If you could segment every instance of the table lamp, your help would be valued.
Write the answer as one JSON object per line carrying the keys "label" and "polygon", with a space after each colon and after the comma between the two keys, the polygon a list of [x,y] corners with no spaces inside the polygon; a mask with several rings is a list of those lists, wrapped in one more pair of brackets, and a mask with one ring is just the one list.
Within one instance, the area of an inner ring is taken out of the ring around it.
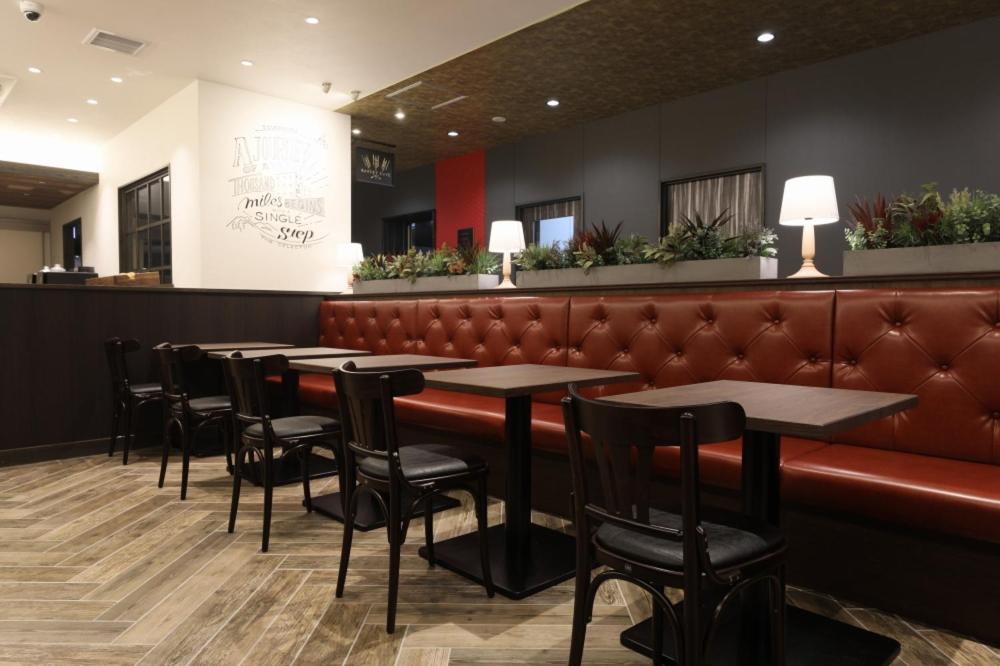
{"label": "table lamp", "polygon": [[489,252],[503,253],[503,279],[497,288],[515,288],[515,284],[511,280],[511,253],[525,250],[525,243],[522,223],[517,220],[501,220],[492,222],[489,246]]}
{"label": "table lamp", "polygon": [[344,293],[353,293],[353,282],[354,280],[353,267],[364,259],[362,245],[359,243],[340,243],[336,246],[335,253],[335,262],[337,266],[344,266],[348,267],[347,285]]}
{"label": "table lamp", "polygon": [[817,269],[814,264],[815,252],[815,225],[833,223],[839,221],[839,214],[833,177],[824,175],[812,175],[788,179],[785,184],[779,219],[781,225],[803,227],[802,246],[802,267],[789,278],[828,277]]}

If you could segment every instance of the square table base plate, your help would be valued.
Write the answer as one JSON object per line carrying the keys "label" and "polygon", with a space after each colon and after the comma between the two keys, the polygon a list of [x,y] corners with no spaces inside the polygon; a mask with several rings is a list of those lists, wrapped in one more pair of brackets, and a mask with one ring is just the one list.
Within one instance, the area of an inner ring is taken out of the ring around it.
{"label": "square table base plate", "polygon": [[[789,605],[786,612],[786,666],[884,666],[893,661],[900,651],[900,644],[895,640]],[[739,644],[739,613],[726,611],[710,650],[711,663],[721,665],[752,664],[754,660],[740,659]],[[651,620],[647,619],[623,632],[621,636],[621,645],[648,657],[652,657],[651,638]],[[675,664],[673,634],[668,621],[664,621],[664,655],[668,664]]]}
{"label": "square table base plate", "polygon": [[[511,569],[506,558],[506,529],[504,525],[496,525],[489,528],[488,533],[492,575],[496,592],[515,600],[524,598],[572,578],[575,574],[575,539],[571,535],[531,523],[529,541],[529,558],[521,575]],[[476,582],[482,583],[478,531],[435,543],[435,559],[437,564]],[[420,556],[426,559],[426,549],[422,546],[419,550]]]}
{"label": "square table base plate", "polygon": [[[385,526],[385,519],[381,507],[373,500],[369,494],[365,493],[358,498],[358,507],[355,519],[355,529],[364,532],[380,528]],[[344,523],[341,496],[339,492],[328,494],[312,498],[313,511]],[[450,497],[438,495],[433,498],[432,504],[434,513],[460,506],[460,502]],[[423,516],[425,512],[422,504],[414,513],[414,517]],[[404,507],[409,505],[404,499]]]}

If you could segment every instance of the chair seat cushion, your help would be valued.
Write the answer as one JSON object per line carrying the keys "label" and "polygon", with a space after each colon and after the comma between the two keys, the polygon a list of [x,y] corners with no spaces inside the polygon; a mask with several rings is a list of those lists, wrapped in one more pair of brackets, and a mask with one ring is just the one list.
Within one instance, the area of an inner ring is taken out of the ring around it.
{"label": "chair seat cushion", "polygon": [[[702,483],[719,488],[730,490],[739,490],[742,486],[742,439],[701,446],[699,452],[699,475]],[[660,477],[678,479],[680,467],[680,447],[659,447],[654,454],[653,463],[654,474]],[[781,465],[808,453],[828,446],[827,442],[793,437],[782,437],[780,448]]]}
{"label": "chair seat cushion", "polygon": [[[738,566],[781,547],[784,543],[784,537],[780,529],[737,514],[732,514],[725,524],[701,522],[707,538],[709,558],[713,566],[719,570]],[[595,537],[598,544],[607,551],[631,560],[667,569],[683,570],[683,542],[666,537],[658,537],[604,522],[598,529]],[[681,530],[683,518],[678,514],[650,509],[650,524]]]}
{"label": "chair seat cushion", "polygon": [[129,384],[130,393],[134,395],[155,395],[162,394],[162,385],[158,383],[142,383],[138,384]]}
{"label": "chair seat cushion", "polygon": [[231,402],[229,396],[223,395],[218,396],[209,396],[194,398],[189,400],[189,405],[192,410],[197,413],[203,414],[226,411],[231,409]]}
{"label": "chair seat cushion", "polygon": [[[271,423],[276,437],[283,440],[318,435],[326,433],[334,433],[340,431],[340,423],[334,419],[322,416],[305,415],[272,419]],[[263,438],[263,425],[259,423],[248,426],[244,431],[245,435],[255,438]]]}
{"label": "chair seat cushion", "polygon": [[789,461],[782,469],[783,497],[789,501],[917,528],[1000,543],[1000,466],[941,458],[861,446],[834,444]]}
{"label": "chair seat cushion", "polygon": [[[479,457],[452,446],[433,444],[417,444],[399,448],[400,461],[406,480],[415,481],[436,477],[483,471],[487,464]],[[387,460],[369,456],[359,460],[358,466],[365,475],[378,478],[388,478],[389,470]]]}

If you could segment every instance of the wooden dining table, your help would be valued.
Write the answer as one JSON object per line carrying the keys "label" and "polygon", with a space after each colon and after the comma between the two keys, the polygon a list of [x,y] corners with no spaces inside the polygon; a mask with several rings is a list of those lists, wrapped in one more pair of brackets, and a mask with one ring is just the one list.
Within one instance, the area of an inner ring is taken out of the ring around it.
{"label": "wooden dining table", "polygon": [[[515,599],[524,598],[573,577],[575,570],[575,539],[564,533],[531,522],[531,410],[533,394],[564,389],[569,384],[588,386],[629,381],[640,378],[637,372],[592,369],[546,365],[521,364],[436,372],[426,376],[426,386],[434,388],[503,398],[505,402],[505,444],[507,460],[504,524],[488,528],[492,575],[496,590],[505,596]],[[435,562],[477,582],[482,582],[478,534],[474,532],[435,544]],[[426,558],[425,548],[419,551]]]}
{"label": "wooden dining table", "polygon": [[180,343],[170,343],[172,347],[191,346],[196,346],[205,352],[224,351],[247,350],[281,349],[295,347],[291,344],[270,342],[252,341],[245,341],[243,342],[224,342]]}
{"label": "wooden dining table", "polygon": [[367,352],[351,349],[324,347],[270,347],[258,349],[225,349],[208,351],[206,355],[213,359],[221,359],[238,350],[242,358],[262,358],[274,355],[283,355],[290,361],[294,359],[324,359],[363,355]]}
{"label": "wooden dining table", "polygon": [[[295,381],[297,387],[297,372],[328,374],[348,361],[353,362],[357,371],[387,371],[412,368],[426,371],[444,368],[466,368],[478,365],[475,360],[470,359],[414,354],[386,354],[382,355],[360,355],[328,358],[289,359],[290,374],[295,376],[294,381],[287,378],[282,381],[288,391],[288,382]],[[359,496],[354,528],[362,532],[385,526],[385,517],[380,507],[370,495],[366,493]],[[343,523],[344,515],[341,491],[315,496],[312,500],[313,511]],[[458,506],[459,502],[450,497],[438,495],[432,499],[433,512],[437,512]],[[340,487],[354,483],[354,476],[345,470],[339,470]],[[419,506],[413,516],[423,516],[425,506]],[[354,352],[359,355],[365,352]]]}
{"label": "wooden dining table", "polygon": [[[780,526],[780,447],[782,435],[829,441],[836,434],[916,406],[918,399],[915,395],[765,383],[722,380],[611,396],[603,400],[632,405],[674,407],[728,401],[739,403],[746,413],[746,427],[742,448],[742,510],[745,514]],[[792,606],[787,606],[786,663],[790,665],[838,666],[843,664],[881,666],[892,661],[901,649],[896,640]],[[769,653],[767,591],[753,590],[741,596],[740,613],[730,613],[720,627],[715,641],[728,647],[724,652],[741,656],[750,664],[772,664]],[[623,644],[647,656],[652,656],[650,619],[625,630],[620,637]],[[674,641],[668,625],[664,637],[664,657],[674,661]],[[722,657],[720,663],[731,663]]]}

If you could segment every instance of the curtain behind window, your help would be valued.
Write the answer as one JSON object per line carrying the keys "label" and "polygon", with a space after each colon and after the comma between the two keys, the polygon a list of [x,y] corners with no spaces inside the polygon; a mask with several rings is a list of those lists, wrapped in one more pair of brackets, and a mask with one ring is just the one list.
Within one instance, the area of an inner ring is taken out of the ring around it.
{"label": "curtain behind window", "polygon": [[734,218],[724,227],[726,235],[735,235],[748,231],[758,230],[763,227],[762,211],[763,207],[762,174],[760,169],[668,184],[668,229],[685,216],[693,219],[697,212],[707,222],[727,209]]}

